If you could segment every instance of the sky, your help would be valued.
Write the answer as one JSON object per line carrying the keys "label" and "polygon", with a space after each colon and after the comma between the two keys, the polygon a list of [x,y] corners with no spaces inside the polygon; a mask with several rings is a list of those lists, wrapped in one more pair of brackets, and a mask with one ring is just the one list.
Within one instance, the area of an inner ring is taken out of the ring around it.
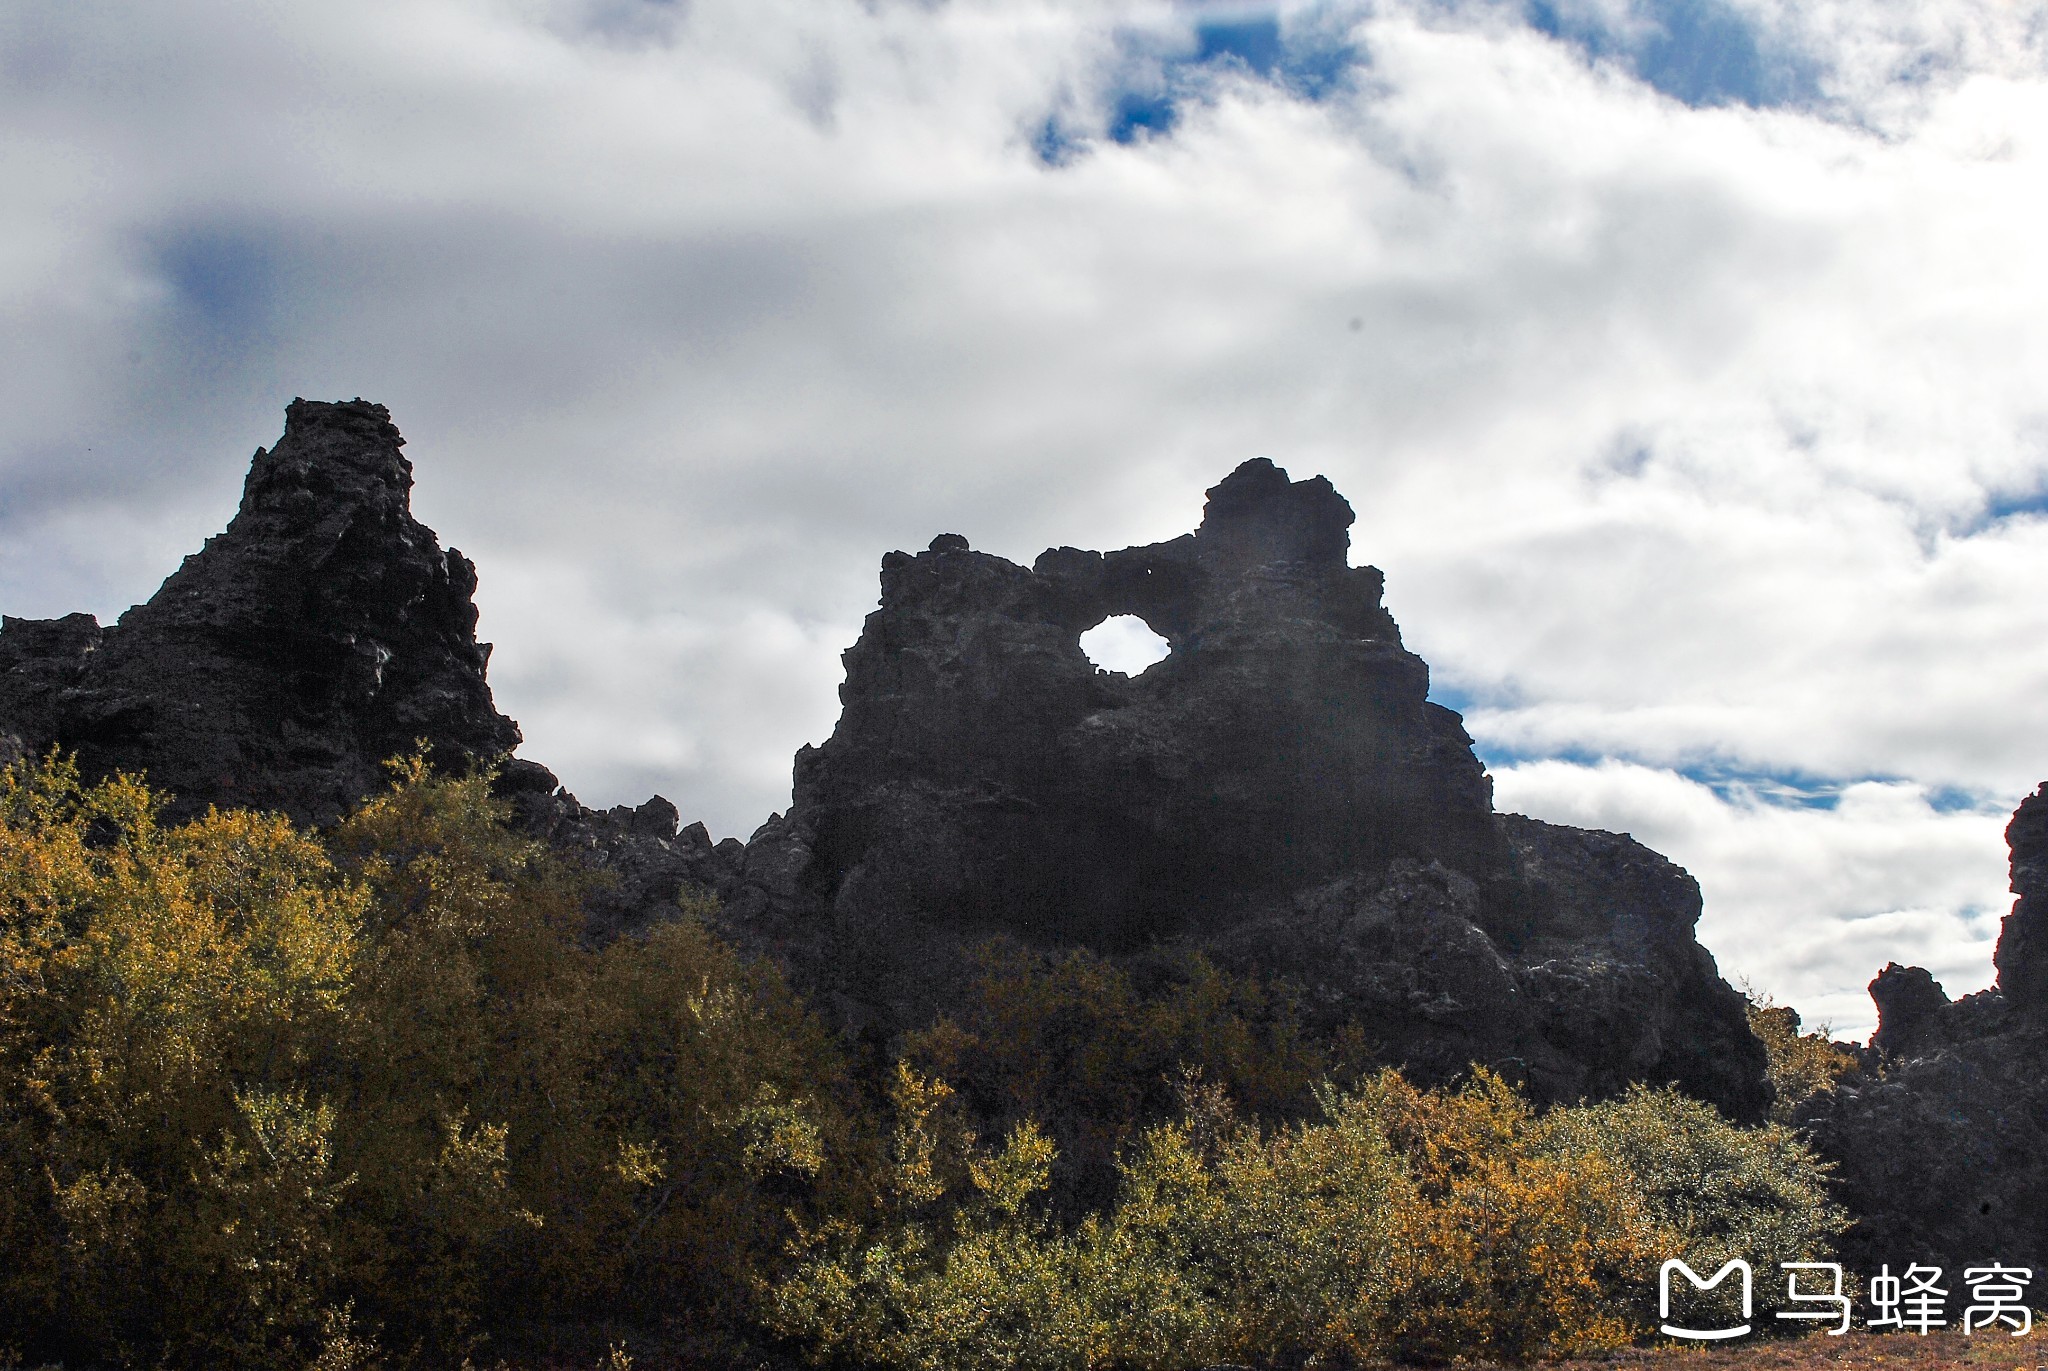
{"label": "sky", "polygon": [[788,801],[791,753],[831,732],[844,650],[875,603],[879,557],[949,531],[1024,563],[1055,543],[1115,549],[1192,529],[1206,488],[1251,456],[1330,479],[1357,509],[1352,560],[1385,569],[1388,605],[1432,671],[1432,697],[1463,712],[1505,810],[1631,833],[1693,871],[1706,893],[1700,935],[1728,976],[1859,1038],[1874,1021],[1864,985],[1887,960],[1927,965],[1954,995],[1983,988],[2007,896],[2003,823],[2048,761],[2048,0],[1295,0],[1233,5],[1110,0],[155,0],[11,0],[0,23],[0,611],[118,616],[231,516],[251,452],[276,440],[291,397],[380,400],[409,439],[419,516],[478,563],[497,703],[586,804],[668,797],[719,835],[744,835]]}

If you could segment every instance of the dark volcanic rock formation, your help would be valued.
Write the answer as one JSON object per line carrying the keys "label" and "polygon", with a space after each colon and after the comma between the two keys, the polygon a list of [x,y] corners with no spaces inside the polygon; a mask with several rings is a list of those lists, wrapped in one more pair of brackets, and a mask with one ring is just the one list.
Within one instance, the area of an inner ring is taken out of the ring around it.
{"label": "dark volcanic rock formation", "polygon": [[303,821],[329,819],[382,783],[379,763],[425,739],[443,761],[503,756],[520,740],[516,725],[495,711],[484,675],[490,647],[475,640],[474,567],[409,514],[412,469],[384,407],[363,402],[325,403],[295,400],[276,448],[256,453],[235,520],[167,580],[155,596],[103,631],[88,615],[41,622],[8,618],[0,630],[0,732],[12,752],[74,748],[88,774],[136,770],[177,797],[173,814],[190,814],[210,803],[275,807]]}
{"label": "dark volcanic rock formation", "polygon": [[[583,807],[535,762],[510,762],[496,781],[520,825],[609,876],[590,901],[593,937],[639,931],[700,889],[724,899],[720,930],[750,951],[774,955],[818,1004],[879,1047],[942,1011],[972,973],[972,948],[991,933],[1135,958],[1194,947],[1228,968],[1290,982],[1329,1030],[1359,1025],[1386,1058],[1433,1080],[1488,1062],[1557,1100],[1672,1080],[1743,1119],[1759,1118],[1769,1102],[1762,1049],[1694,933],[1700,894],[1687,874],[1628,838],[1493,814],[1488,780],[1455,713],[1427,701],[1428,673],[1381,604],[1381,573],[1346,563],[1352,509],[1322,478],[1298,482],[1265,461],[1247,463],[1213,490],[1199,531],[1169,542],[1104,554],[1059,547],[1026,569],[942,534],[926,553],[884,559],[882,604],[848,654],[843,717],[830,741],[797,757],[795,804],[742,843],[715,843],[664,799],[602,812]],[[504,758],[520,735],[492,706],[472,603],[474,569],[409,515],[410,468],[382,406],[293,402],[277,448],[256,454],[239,514],[146,603],[104,630],[87,615],[43,622],[8,619],[0,633],[0,753],[75,749],[90,774],[136,769],[178,796],[176,815],[213,803],[267,807],[325,822],[381,784],[380,762],[425,738],[441,761]],[[1094,669],[1078,645],[1082,631],[1122,612],[1137,615],[1171,642],[1170,657],[1133,679]]]}
{"label": "dark volcanic rock formation", "polygon": [[[511,805],[513,825],[553,846],[600,876],[585,899],[589,937],[600,942],[619,936],[644,933],[657,921],[675,917],[681,899],[737,890],[746,848],[736,838],[714,843],[702,822],[683,825],[675,804],[658,795],[637,806],[595,810],[580,804],[542,764],[520,758],[506,764],[495,779],[494,792]],[[754,955],[776,951],[762,940],[756,925],[720,920],[720,931]]]}
{"label": "dark volcanic rock formation", "polygon": [[[916,1020],[922,967],[944,961],[945,940],[995,932],[1116,952],[1171,939],[1193,944],[1224,964],[1298,982],[1333,1020],[1361,1021],[1389,1059],[1441,1078],[1477,1060],[1505,1068],[1551,1099],[1612,1092],[1631,1080],[1676,1081],[1741,1118],[1758,1118],[1769,1103],[1762,1050],[1747,1028],[1743,1004],[1693,937],[1700,893],[1687,874],[1629,839],[1492,814],[1488,781],[1456,713],[1427,701],[1428,667],[1402,646],[1375,568],[1346,565],[1351,507],[1321,478],[1295,483],[1269,462],[1250,461],[1213,489],[1200,530],[1169,542],[1108,553],[1053,548],[1027,569],[942,534],[925,553],[884,558],[881,604],[846,657],[845,711],[830,741],[798,754],[794,805],[748,845],[739,908],[753,917],[828,917],[868,986],[842,985],[871,1022]],[[1078,645],[1081,633],[1114,614],[1135,614],[1170,642],[1170,656],[1133,679],[1094,668]],[[876,948],[893,944],[921,973],[898,975]]]}
{"label": "dark volcanic rock formation", "polygon": [[[1233,914],[1250,899],[1404,856],[1486,876],[1504,870],[1507,852],[1491,822],[1489,784],[1454,713],[1427,702],[1428,674],[1381,605],[1381,573],[1345,565],[1351,509],[1323,478],[1293,484],[1268,461],[1249,462],[1213,490],[1201,530],[1170,542],[1106,554],[1055,548],[1027,569],[944,535],[924,554],[884,558],[881,605],[846,658],[845,713],[829,742],[798,754],[793,812],[814,832],[814,891],[846,919],[901,916],[1020,929],[1041,937],[1123,947]],[[1173,646],[1168,658],[1134,679],[1095,669],[1079,646],[1080,633],[1118,613],[1139,616]]]}
{"label": "dark volcanic rock formation", "polygon": [[1945,1012],[1952,1004],[1947,994],[1926,969],[1889,963],[1868,986],[1880,1020],[1869,1044],[1881,1057],[1902,1058],[1917,1055],[1938,1036]]}
{"label": "dark volcanic rock formation", "polygon": [[2048,782],[2020,804],[2005,832],[2011,855],[2011,888],[2018,897],[2003,924],[1995,955],[1999,987],[2015,1012],[2037,1023],[2048,1022]]}
{"label": "dark volcanic rock formation", "polygon": [[1952,1002],[1924,968],[1889,965],[1870,986],[1881,1020],[1871,1044],[1881,1073],[1874,1079],[1818,1097],[1800,1111],[1822,1154],[1836,1163],[1841,1197],[1860,1221],[1844,1240],[1845,1255],[1867,1273],[1882,1263],[1932,1262],[1957,1275],[1964,1266],[1993,1262],[2048,1268],[2048,1021],[2043,994],[2048,978],[2048,784],[2022,803],[2007,829],[2015,905],[2003,925],[1995,959],[2000,974],[1995,988]]}

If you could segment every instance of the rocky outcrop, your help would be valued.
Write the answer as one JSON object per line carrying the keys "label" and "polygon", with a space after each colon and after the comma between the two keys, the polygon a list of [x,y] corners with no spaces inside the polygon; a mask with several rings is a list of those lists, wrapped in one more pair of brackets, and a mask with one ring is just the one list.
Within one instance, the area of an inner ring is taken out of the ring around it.
{"label": "rocky outcrop", "polygon": [[[1322,478],[1296,482],[1268,461],[1250,461],[1213,489],[1199,530],[1168,542],[1107,553],[1057,547],[1026,568],[942,534],[924,553],[883,559],[881,604],[845,658],[844,712],[830,740],[798,754],[794,806],[749,843],[739,907],[748,917],[827,920],[865,981],[892,986],[930,983],[877,965],[879,946],[926,966],[945,963],[944,942],[995,932],[1116,953],[1170,941],[1195,946],[1225,965],[1295,982],[1330,1020],[1362,1023],[1387,1058],[1431,1078],[1490,1062],[1555,1100],[1611,1092],[1631,1081],[1678,1082],[1739,1118],[1758,1119],[1770,1103],[1763,1051],[1748,1029],[1743,1004],[1693,937],[1700,892],[1687,874],[1631,840],[1492,813],[1489,782],[1456,713],[1428,701],[1428,674],[1381,603],[1382,573],[1346,564],[1352,509]],[[1134,678],[1094,668],[1078,644],[1082,632],[1115,614],[1134,614],[1170,643],[1169,656]],[[865,1002],[865,1023],[914,1022],[930,1005]],[[874,989],[842,980],[833,993],[857,1003]]]}
{"label": "rocky outcrop", "polygon": [[84,614],[46,622],[8,618],[0,628],[0,732],[12,753],[73,749],[89,775],[138,770],[173,797],[174,818],[215,803],[279,809],[305,822],[328,820],[383,783],[379,763],[425,739],[442,761],[502,756],[519,742],[518,728],[494,709],[484,674],[490,647],[475,640],[475,568],[409,513],[412,470],[385,407],[364,402],[293,401],[278,445],[255,455],[236,518],[164,583],[156,595],[105,630]]}
{"label": "rocky outcrop", "polygon": [[[1376,569],[1347,565],[1351,508],[1321,477],[1300,482],[1257,460],[1216,485],[1194,534],[1112,553],[1052,548],[1027,569],[943,534],[924,553],[884,558],[881,604],[846,657],[843,716],[829,742],[798,754],[794,802],[743,843],[712,839],[664,799],[602,811],[585,808],[536,762],[506,761],[495,782],[519,824],[600,873],[588,910],[594,940],[640,932],[704,891],[720,896],[719,930],[750,952],[773,956],[817,1004],[879,1050],[947,1008],[989,934],[1132,957],[1193,947],[1230,969],[1288,982],[1324,1028],[1360,1027],[1384,1058],[1432,1080],[1487,1062],[1555,1100],[1671,1080],[1746,1120],[1769,1105],[1762,1049],[1694,933],[1700,893],[1686,873],[1629,839],[1492,813],[1489,781],[1456,714],[1428,700],[1428,667],[1403,647]],[[425,739],[441,762],[505,759],[520,735],[493,707],[475,629],[474,568],[409,514],[410,467],[382,406],[299,401],[276,448],[257,452],[235,520],[121,621],[7,619],[0,633],[0,748],[8,756],[71,748],[91,775],[133,769],[175,795],[174,818],[214,804],[278,808],[305,822],[327,822],[383,783],[379,763]],[[1114,614],[1138,615],[1171,643],[1169,657],[1134,678],[1094,668],[1079,635]]]}
{"label": "rocky outcrop", "polygon": [[2011,888],[2018,897],[2003,923],[1994,958],[2000,990],[2017,1013],[2036,1023],[2048,1022],[2048,782],[2020,804],[2005,832],[2011,856]]}
{"label": "rocky outcrop", "polygon": [[2007,830],[2015,906],[2004,922],[1995,958],[2000,976],[1994,988],[1953,1002],[1925,969],[1890,965],[1870,984],[1881,1022],[1870,1043],[1878,1074],[1810,1101],[1799,1113],[1822,1155],[1835,1163],[1841,1199],[1859,1219],[1842,1244],[1847,1258],[1866,1272],[1911,1261],[1938,1263],[1957,1276],[1964,1267],[1994,1262],[2048,1268],[2048,1017],[2043,1011],[2048,969],[2048,784],[2022,803]]}
{"label": "rocky outcrop", "polygon": [[[544,765],[517,758],[502,766],[493,783],[494,794],[509,803],[514,825],[570,857],[596,876],[585,899],[589,938],[598,942],[643,933],[687,904],[701,904],[705,896],[738,891],[747,847],[735,838],[714,843],[701,821],[684,825],[675,804],[658,794],[639,805],[597,810],[582,805]],[[721,929],[755,955],[777,951],[761,939],[759,924],[719,919]]]}
{"label": "rocky outcrop", "polygon": [[1878,1012],[1878,1025],[1869,1043],[1881,1058],[1903,1059],[1922,1054],[1939,1036],[1951,1001],[1942,986],[1923,968],[1889,963],[1867,987]]}
{"label": "rocky outcrop", "polygon": [[1424,1080],[1450,1080],[1478,1061],[1524,1083],[1539,1100],[1566,1101],[1615,1095],[1631,1082],[1674,1083],[1742,1118],[1760,1118],[1771,1098],[1761,1083],[1764,1059],[1747,1026],[1745,1006],[1692,935],[1701,908],[1698,887],[1684,871],[1626,836],[1570,828],[1505,814],[1498,822],[1509,851],[1509,873],[1495,884],[1493,908],[1481,883],[1443,863],[1406,858],[1305,890],[1198,942],[1221,965],[1306,987],[1318,1011],[1310,1026],[1335,1031],[1350,1022],[1366,1028],[1380,1056]]}
{"label": "rocky outcrop", "polygon": [[[1490,877],[1505,869],[1508,854],[1491,822],[1489,784],[1454,713],[1427,701],[1427,666],[1402,647],[1375,569],[1345,565],[1351,509],[1322,478],[1295,484],[1269,462],[1249,462],[1213,490],[1201,529],[1170,542],[1105,554],[1054,548],[1028,569],[944,535],[916,557],[894,552],[882,562],[882,603],[845,659],[844,713],[830,741],[798,753],[793,815],[815,834],[810,889],[843,920],[913,917],[1117,948],[1229,918],[1257,899],[1404,856]],[[1095,668],[1079,646],[1081,632],[1117,614],[1134,614],[1170,642],[1170,656],[1134,679]]]}

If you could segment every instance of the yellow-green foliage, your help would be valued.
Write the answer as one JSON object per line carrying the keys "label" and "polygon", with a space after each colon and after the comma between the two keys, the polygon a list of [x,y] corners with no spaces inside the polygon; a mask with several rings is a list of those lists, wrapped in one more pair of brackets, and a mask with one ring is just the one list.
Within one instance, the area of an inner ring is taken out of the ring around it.
{"label": "yellow-green foliage", "polygon": [[365,895],[341,878],[318,845],[281,820],[247,813],[212,814],[180,828],[160,828],[147,790],[127,779],[84,790],[67,764],[0,773],[0,1189],[7,1261],[0,1264],[0,1294],[12,1327],[52,1331],[61,1343],[127,1362],[174,1341],[195,1360],[258,1365],[314,1331],[322,1313],[318,1294],[332,1259],[329,1218],[347,1187],[332,1165],[333,1109],[294,1086],[319,1073],[347,1015],[348,987],[361,953]]}
{"label": "yellow-green foliage", "polygon": [[457,1358],[482,1329],[516,1323],[532,1310],[738,1322],[787,1236],[785,1211],[830,1203],[851,1184],[828,1160],[858,1156],[834,1052],[770,969],[744,965],[685,914],[650,938],[592,951],[578,942],[577,883],[558,862],[506,829],[482,778],[436,779],[415,758],[392,787],[322,841],[274,817],[231,812],[164,829],[146,789],[128,778],[85,788],[66,762],[13,767],[0,776],[0,1248],[0,1324],[33,1353],[121,1364],[269,1367],[362,1362],[372,1335],[399,1357]]}
{"label": "yellow-green foliage", "polygon": [[1622,1101],[1537,1114],[1509,1086],[1481,1070],[1460,1090],[1424,1091],[1385,1071],[1351,1092],[1322,1091],[1322,1119],[1262,1129],[1236,1120],[1216,1090],[1192,1083],[1183,1119],[1147,1129],[1121,1157],[1116,1204],[1065,1230],[1035,1203],[1050,1177],[1051,1147],[1033,1126],[1021,1124],[993,1151],[947,1119],[945,1084],[898,1067],[893,1192],[882,1219],[865,1229],[844,1222],[806,1232],[770,1314],[774,1326],[829,1363],[920,1368],[1184,1368],[1224,1361],[1285,1365],[1354,1365],[1375,1357],[1526,1359],[1619,1346],[1649,1331],[1656,1269],[1665,1256],[1741,1252],[1761,1261],[1820,1255],[1839,1226],[1811,1157],[1784,1130],[1741,1131],[1671,1092],[1636,1091]]}
{"label": "yellow-green foliage", "polygon": [[1597,1147],[1559,1156],[1547,1135],[1568,1110],[1539,1120],[1526,1102],[1494,1074],[1479,1070],[1462,1090],[1420,1091],[1390,1072],[1373,1082],[1361,1101],[1378,1115],[1413,1176],[1421,1203],[1402,1222],[1402,1277],[1390,1334],[1402,1352],[1434,1356],[1471,1351],[1508,1359],[1591,1350],[1627,1341],[1631,1308],[1640,1304],[1640,1275],[1657,1261],[1654,1229],[1614,1159]]}
{"label": "yellow-green foliage", "polygon": [[[0,1361],[13,1354],[119,1367],[346,1368],[459,1364],[486,1337],[535,1320],[626,1321],[789,1340],[821,1362],[907,1368],[1184,1368],[1223,1361],[1338,1366],[1381,1356],[1526,1358],[1614,1345],[1646,1331],[1657,1262],[1820,1258],[1842,1223],[1812,1158],[1786,1129],[1737,1130],[1704,1106],[1663,1090],[1541,1114],[1483,1070],[1458,1090],[1422,1091],[1390,1072],[1318,1087],[1357,1045],[1307,1046],[1285,997],[1192,959],[1157,962],[1140,978],[1093,957],[990,949],[979,997],[911,1044],[869,1111],[836,1050],[771,968],[743,963],[686,909],[645,939],[583,944],[577,875],[507,828],[483,778],[436,778],[416,759],[398,764],[393,787],[323,837],[268,816],[222,812],[169,828],[137,781],[85,786],[62,760],[0,771],[0,1255]],[[1098,1156],[1097,1203],[1053,1202],[1058,1138]]]}
{"label": "yellow-green foliage", "polygon": [[1796,1106],[1805,1100],[1856,1074],[1862,1067],[1855,1053],[1831,1039],[1829,1024],[1820,1024],[1815,1032],[1801,1034],[1798,1011],[1751,992],[1749,999],[1747,1024],[1766,1048],[1771,1082],[1776,1092],[1771,1118],[1778,1123],[1791,1123]]}
{"label": "yellow-green foliage", "polygon": [[1183,1064],[1191,1065],[1261,1116],[1311,1114],[1318,1079],[1356,1069],[1367,1055],[1356,1035],[1321,1043],[1305,1032],[1287,988],[1225,973],[1197,953],[1163,954],[1144,968],[1143,984],[1131,971],[1084,949],[1043,952],[998,939],[979,948],[980,975],[956,1011],[928,1029],[909,1035],[905,1047],[912,1064],[951,1083],[976,1120],[993,1133],[1029,1118],[1050,1129],[1074,1178],[1063,1194],[1079,1192],[1084,1202],[1106,1200],[1118,1150],[1173,1109],[1174,1085]]}
{"label": "yellow-green foliage", "polygon": [[1596,1157],[1616,1167],[1632,1194],[1632,1202],[1654,1227],[1659,1259],[1678,1256],[1702,1271],[1742,1257],[1759,1272],[1773,1271],[1778,1262],[1824,1260],[1849,1221],[1846,1212],[1828,1197],[1824,1169],[1798,1134],[1781,1125],[1736,1129],[1707,1105],[1674,1092],[1636,1087],[1615,1100],[1554,1112],[1545,1118],[1546,1148],[1570,1165],[1581,1166]]}

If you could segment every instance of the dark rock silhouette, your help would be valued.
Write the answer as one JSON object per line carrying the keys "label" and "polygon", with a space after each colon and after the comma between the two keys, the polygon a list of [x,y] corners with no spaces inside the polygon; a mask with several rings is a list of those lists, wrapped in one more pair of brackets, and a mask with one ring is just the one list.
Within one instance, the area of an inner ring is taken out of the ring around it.
{"label": "dark rock silhouette", "polygon": [[[1321,477],[1299,482],[1264,460],[1246,463],[1212,490],[1200,529],[1168,542],[1108,553],[1052,548],[1027,569],[942,534],[925,553],[884,557],[881,604],[845,658],[844,712],[830,741],[798,754],[793,808],[756,834],[731,893],[742,917],[830,925],[841,949],[820,964],[862,969],[833,988],[864,1023],[905,1024],[928,1014],[932,970],[960,940],[995,933],[1116,953],[1170,940],[1194,945],[1224,965],[1303,983],[1330,1019],[1365,1022],[1386,1055],[1429,1077],[1448,1077],[1475,1061],[1497,1065],[1552,1100],[1611,1093],[1631,1081],[1677,1082],[1742,1119],[1760,1118],[1771,1097],[1743,1005],[1692,936],[1701,898],[1690,876],[1630,839],[1493,815],[1488,781],[1456,713],[1428,701],[1428,667],[1402,646],[1375,568],[1346,565],[1351,508]],[[1095,669],[1078,646],[1081,633],[1115,614],[1135,614],[1170,643],[1170,656],[1133,678]]]}
{"label": "dark rock silhouette", "polygon": [[[653,923],[675,916],[682,900],[735,889],[743,868],[745,846],[734,838],[714,843],[702,822],[682,824],[677,806],[658,794],[640,805],[597,810],[582,805],[545,766],[519,758],[504,764],[494,782],[494,792],[510,804],[515,826],[549,844],[600,876],[585,901],[591,939],[601,942],[623,935],[645,932]],[[720,931],[754,955],[771,952],[751,925],[719,919]]]}
{"label": "dark rock silhouette", "polygon": [[2015,906],[2003,924],[1994,960],[2000,973],[1994,988],[1952,1002],[1924,968],[1889,965],[1870,986],[1881,1020],[1871,1045],[1880,1074],[1810,1100],[1798,1113],[1822,1155],[1835,1163],[1841,1199],[1859,1219],[1842,1244],[1848,1260],[1867,1273],[1882,1263],[1927,1262],[1942,1265],[1956,1278],[1966,1266],[1995,1263],[2048,1268],[2048,1014],[2043,1013],[2048,955],[2048,784],[2021,803],[2007,829]]}
{"label": "dark rock silhouette", "polygon": [[2011,855],[2011,887],[2018,897],[2003,923],[1994,958],[2000,989],[2017,1013],[2035,1022],[2048,1021],[2048,782],[2020,803],[2005,833]]}
{"label": "dark rock silhouette", "polygon": [[[609,877],[591,898],[591,936],[603,940],[669,917],[693,890],[720,895],[719,930],[750,952],[772,955],[844,1027],[883,1049],[897,1032],[929,1022],[967,983],[975,944],[992,934],[1131,957],[1192,946],[1230,969],[1291,981],[1330,1029],[1360,1023],[1385,1059],[1437,1080],[1487,1062],[1554,1100],[1673,1080],[1740,1119],[1759,1119],[1770,1102],[1762,1048],[1693,932],[1701,897],[1689,875],[1630,839],[1498,815],[1458,714],[1427,700],[1428,673],[1381,604],[1381,572],[1346,564],[1352,509],[1322,478],[1301,481],[1256,460],[1216,485],[1195,534],[1112,553],[1053,548],[1028,569],[941,534],[925,553],[884,558],[881,604],[848,654],[843,717],[829,742],[798,754],[794,803],[744,843],[717,842],[663,798],[602,812],[583,807],[537,762],[505,762],[496,783],[521,825]],[[234,522],[119,622],[6,620],[0,635],[0,749],[10,756],[73,748],[90,775],[133,769],[176,795],[173,818],[216,804],[277,808],[304,822],[327,822],[383,784],[380,762],[425,738],[442,764],[504,760],[520,734],[493,706],[475,628],[473,567],[409,514],[410,466],[381,405],[298,401],[274,450],[258,451]],[[1169,657],[1133,679],[1095,669],[1078,646],[1081,632],[1118,613],[1136,614],[1171,643]]]}
{"label": "dark rock silhouette", "polygon": [[104,630],[84,614],[43,622],[8,618],[0,629],[0,729],[16,754],[56,746],[75,751],[88,775],[145,770],[153,784],[174,794],[174,818],[217,804],[273,808],[305,821],[329,820],[384,782],[379,763],[425,739],[444,763],[507,754],[520,740],[516,725],[495,711],[484,675],[490,645],[475,642],[474,567],[409,514],[412,470],[385,407],[364,402],[293,401],[276,448],[256,451],[239,511],[226,530],[185,561],[151,600]]}
{"label": "dark rock silhouette", "polygon": [[[916,915],[1110,947],[1129,946],[1237,912],[1247,899],[1405,856],[1487,876],[1504,871],[1508,852],[1491,824],[1489,784],[1454,713],[1427,702],[1428,674],[1380,604],[1381,573],[1344,564],[1352,510],[1322,478],[1293,484],[1270,461],[1249,462],[1213,490],[1201,530],[1170,542],[1107,554],[1051,549],[1029,570],[942,535],[925,554],[884,558],[881,606],[845,658],[844,713],[830,741],[798,753],[793,813],[812,830],[815,891],[843,919]],[[1172,655],[1134,679],[1094,668],[1078,645],[1081,632],[1115,614],[1135,614],[1170,642]]]}
{"label": "dark rock silhouette", "polygon": [[1869,1044],[1882,1057],[1911,1057],[1928,1046],[1939,1031],[1944,1012],[1952,1003],[1940,984],[1923,968],[1889,963],[1868,986],[1880,1020]]}

